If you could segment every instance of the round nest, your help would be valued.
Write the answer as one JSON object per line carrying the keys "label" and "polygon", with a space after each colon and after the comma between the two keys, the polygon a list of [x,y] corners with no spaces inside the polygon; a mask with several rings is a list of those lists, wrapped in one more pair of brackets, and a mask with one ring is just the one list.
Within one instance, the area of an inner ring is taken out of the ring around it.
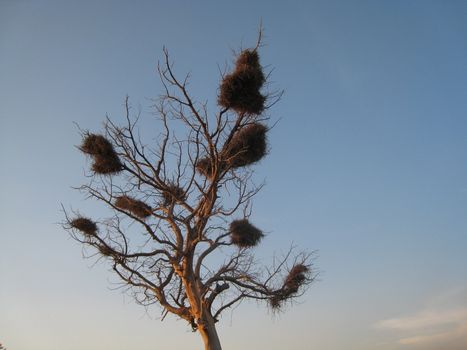
{"label": "round nest", "polygon": [[84,234],[89,236],[93,236],[97,234],[97,229],[98,231],[97,225],[95,222],[88,218],[84,217],[78,217],[74,219],[69,223],[71,227],[80,231]]}
{"label": "round nest", "polygon": [[122,164],[118,156],[114,157],[106,157],[106,158],[95,156],[93,164],[91,168],[95,173],[105,175],[109,175],[117,173],[121,171],[122,169]]}
{"label": "round nest", "polygon": [[84,136],[81,146],[79,147],[82,152],[92,156],[100,156],[108,154],[114,152],[114,148],[110,141],[106,139],[103,135],[89,133]]}
{"label": "round nest", "polygon": [[266,80],[259,61],[259,56],[256,50],[243,50],[237,58],[235,69],[232,73],[225,76],[221,83],[220,90],[220,94],[218,98],[218,102],[221,106],[234,109],[238,113],[256,114],[257,115],[262,113],[265,107],[266,97],[261,94],[260,90]]}
{"label": "round nest", "polygon": [[116,198],[114,205],[118,208],[129,212],[135,216],[141,219],[145,219],[151,215],[152,211],[151,207],[142,201],[132,198],[128,196],[121,196]]}
{"label": "round nest", "polygon": [[230,167],[235,168],[246,166],[256,162],[263,158],[267,152],[267,144],[266,133],[268,129],[264,124],[257,123],[247,125],[238,131],[236,133],[229,143],[230,144],[225,145],[221,155]]}
{"label": "round nest", "polygon": [[185,191],[174,183],[170,183],[167,185],[167,189],[162,192],[163,202],[164,206],[169,206],[179,201],[184,201],[186,198]]}
{"label": "round nest", "polygon": [[256,246],[260,241],[264,235],[263,235],[262,231],[257,228],[251,224],[249,222],[246,218],[241,220],[234,220],[230,225],[230,232],[231,242],[241,248],[244,248]]}
{"label": "round nest", "polygon": [[96,173],[106,175],[114,174],[121,171],[123,166],[111,142],[101,135],[95,134],[88,134],[83,138],[83,142],[79,148],[83,153],[90,155],[93,159],[92,170]]}

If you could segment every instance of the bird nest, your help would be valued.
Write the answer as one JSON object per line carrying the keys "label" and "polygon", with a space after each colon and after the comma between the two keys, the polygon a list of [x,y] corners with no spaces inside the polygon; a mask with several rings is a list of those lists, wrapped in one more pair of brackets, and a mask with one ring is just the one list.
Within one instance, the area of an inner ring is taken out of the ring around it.
{"label": "bird nest", "polygon": [[145,219],[151,215],[152,211],[151,207],[142,201],[135,199],[125,195],[126,196],[121,196],[116,198],[114,205],[118,208],[122,210],[130,212],[133,215],[141,219]]}
{"label": "bird nest", "polygon": [[297,264],[290,270],[284,282],[284,287],[290,294],[294,294],[298,292],[300,286],[301,286],[308,280],[309,267],[302,264]]}
{"label": "bird nest", "polygon": [[266,80],[259,61],[259,56],[256,50],[243,50],[237,58],[235,68],[233,72],[225,76],[222,81],[220,87],[220,93],[218,99],[219,105],[227,108],[231,108],[238,113],[242,113],[258,115],[262,113],[265,107],[266,97],[261,94],[260,90]]}
{"label": "bird nest", "polygon": [[179,201],[183,201],[186,199],[186,195],[184,189],[178,186],[174,183],[169,183],[167,186],[166,191],[165,189],[162,193],[163,201],[164,206],[169,206]]}
{"label": "bird nest", "polygon": [[246,166],[256,162],[263,158],[267,152],[267,142],[266,133],[268,129],[265,125],[258,123],[253,123],[245,126],[235,133],[235,134],[228,144],[224,146],[222,153],[222,157],[231,168],[236,168]]}
{"label": "bird nest", "polygon": [[[227,145],[226,143],[221,152],[221,160],[218,165],[221,171],[230,168],[238,168],[250,165],[262,159],[267,153],[267,139],[266,134],[268,130],[266,126],[260,123],[251,123],[238,130]],[[196,168],[198,172],[208,178],[212,178],[213,174],[213,167],[211,159],[209,157],[205,157],[198,160],[196,164]]]}
{"label": "bird nest", "polygon": [[209,157],[203,157],[205,158],[201,158],[196,162],[195,166],[197,171],[204,176],[210,179],[213,175],[213,168],[211,160]]}
{"label": "bird nest", "polygon": [[246,218],[241,220],[234,220],[230,225],[230,232],[231,242],[235,245],[241,248],[244,248],[256,246],[260,241],[264,235],[261,230],[252,225]]}
{"label": "bird nest", "polygon": [[84,217],[77,217],[69,222],[69,223],[71,227],[80,231],[84,234],[88,236],[93,236],[97,234],[97,229],[98,231],[97,225],[95,222],[88,218]]}
{"label": "bird nest", "polygon": [[93,159],[92,170],[98,174],[108,175],[120,172],[123,166],[118,155],[115,150],[111,142],[101,135],[95,134],[88,134],[83,138],[83,142],[79,148],[83,153],[90,155]]}
{"label": "bird nest", "polygon": [[293,296],[297,294],[301,286],[305,285],[309,280],[310,268],[303,264],[295,264],[292,268],[284,280],[282,287],[278,290],[275,293],[269,300],[270,306],[274,309],[280,309],[284,302],[289,299]]}

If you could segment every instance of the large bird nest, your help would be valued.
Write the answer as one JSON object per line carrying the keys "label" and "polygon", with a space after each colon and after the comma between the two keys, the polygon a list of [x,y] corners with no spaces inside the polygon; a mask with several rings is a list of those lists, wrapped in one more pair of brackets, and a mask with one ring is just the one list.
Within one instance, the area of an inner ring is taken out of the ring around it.
{"label": "large bird nest", "polygon": [[270,305],[274,309],[280,309],[284,302],[293,296],[297,294],[301,286],[305,285],[309,280],[310,268],[303,264],[295,264],[292,268],[284,280],[282,287],[278,290],[275,293],[269,300]]}
{"label": "large bird nest", "polygon": [[[238,168],[250,165],[262,159],[267,153],[267,139],[266,135],[268,128],[264,125],[260,123],[251,123],[239,129],[228,143],[224,145],[220,153],[220,157],[221,159],[218,165],[220,171],[225,170],[228,168]],[[197,160],[195,167],[199,173],[208,178],[213,178],[213,165],[210,157],[204,157]]]}
{"label": "large bird nest", "polygon": [[96,174],[110,175],[121,171],[123,166],[118,155],[115,150],[111,142],[101,135],[95,134],[86,134],[80,147],[78,148],[84,153],[90,155],[93,159],[92,169]]}
{"label": "large bird nest", "polygon": [[141,219],[145,219],[151,215],[152,211],[151,207],[142,201],[132,198],[128,196],[124,195],[125,196],[120,196],[116,198],[114,205],[118,208],[122,210],[130,212],[133,215]]}
{"label": "large bird nest", "polygon": [[231,74],[227,74],[222,80],[218,100],[219,105],[227,108],[231,108],[239,113],[255,114],[257,115],[262,113],[265,107],[266,97],[261,94],[260,90],[266,80],[259,61],[259,56],[256,50],[243,50],[237,58],[235,69]]}
{"label": "large bird nest", "polygon": [[252,225],[247,219],[242,219],[240,220],[234,220],[230,225],[230,232],[231,242],[241,248],[244,248],[256,246],[260,241],[264,235],[261,230]]}
{"label": "large bird nest", "polygon": [[95,236],[97,233],[98,228],[96,223],[90,219],[85,217],[80,216],[70,221],[69,223],[71,227],[80,231],[85,235],[90,236]]}
{"label": "large bird nest", "polygon": [[236,168],[246,166],[256,162],[263,158],[267,152],[267,146],[266,133],[268,129],[265,125],[258,123],[253,123],[245,126],[235,133],[235,134],[228,144],[225,145],[222,153],[222,157],[231,168]]}
{"label": "large bird nest", "polygon": [[185,190],[174,183],[169,183],[167,186],[166,191],[165,189],[162,193],[163,201],[164,206],[169,206],[179,201],[184,201],[186,198]]}

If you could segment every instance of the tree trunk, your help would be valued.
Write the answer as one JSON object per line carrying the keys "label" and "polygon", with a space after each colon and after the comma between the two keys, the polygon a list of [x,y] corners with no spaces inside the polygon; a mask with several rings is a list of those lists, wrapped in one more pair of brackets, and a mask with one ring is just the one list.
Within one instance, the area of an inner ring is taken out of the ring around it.
{"label": "tree trunk", "polygon": [[219,338],[216,329],[214,319],[208,310],[205,308],[204,301],[200,295],[200,291],[199,276],[195,276],[193,270],[193,249],[185,255],[183,263],[182,270],[184,271],[183,276],[183,283],[185,287],[186,294],[190,303],[192,316],[197,324],[197,328],[200,333],[205,345],[205,350],[222,350]]}
{"label": "tree trunk", "polygon": [[207,315],[205,321],[201,324],[200,324],[198,329],[201,335],[205,345],[205,350],[222,350],[220,342],[215,326],[213,318],[209,315]]}

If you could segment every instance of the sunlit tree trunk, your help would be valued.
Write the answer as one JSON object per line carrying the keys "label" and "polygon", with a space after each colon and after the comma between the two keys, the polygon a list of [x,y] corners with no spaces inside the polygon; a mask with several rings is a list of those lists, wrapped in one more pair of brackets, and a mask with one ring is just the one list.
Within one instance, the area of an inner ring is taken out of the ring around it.
{"label": "sunlit tree trunk", "polygon": [[222,350],[219,338],[216,329],[213,318],[209,315],[205,317],[203,324],[199,325],[199,331],[201,335],[205,345],[205,350]]}
{"label": "sunlit tree trunk", "polygon": [[214,319],[206,306],[205,302],[201,296],[199,281],[193,270],[193,253],[191,250],[185,257],[183,267],[184,274],[182,279],[184,283],[186,291],[186,294],[191,306],[193,321],[196,325],[197,329],[201,336],[205,345],[205,350],[222,350],[216,328]]}

